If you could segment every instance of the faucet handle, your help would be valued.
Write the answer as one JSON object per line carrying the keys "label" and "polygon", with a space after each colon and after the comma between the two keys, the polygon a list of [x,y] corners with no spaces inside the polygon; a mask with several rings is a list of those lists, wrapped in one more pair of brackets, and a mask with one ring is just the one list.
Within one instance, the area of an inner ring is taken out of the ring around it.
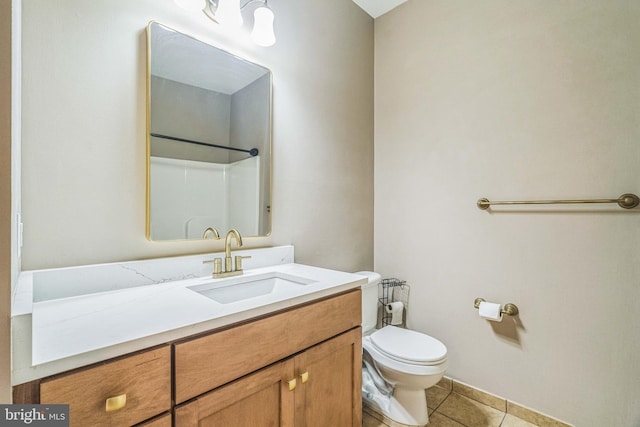
{"label": "faucet handle", "polygon": [[203,264],[209,263],[213,263],[213,275],[219,275],[222,271],[222,259],[220,258],[216,258],[212,260],[207,260],[203,261]]}
{"label": "faucet handle", "polygon": [[244,259],[248,259],[252,257],[250,256],[235,256],[235,270],[237,271],[241,271],[243,270],[242,261]]}

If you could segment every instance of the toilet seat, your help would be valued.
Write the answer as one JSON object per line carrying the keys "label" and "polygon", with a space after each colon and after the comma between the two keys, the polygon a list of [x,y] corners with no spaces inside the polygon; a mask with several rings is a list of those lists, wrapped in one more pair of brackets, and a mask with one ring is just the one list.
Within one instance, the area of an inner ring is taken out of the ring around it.
{"label": "toilet seat", "polygon": [[362,339],[363,350],[369,353],[375,363],[376,367],[380,368],[380,365],[398,372],[419,376],[435,375],[443,373],[448,368],[448,363],[446,359],[442,360],[439,364],[421,365],[398,360],[388,356],[377,348],[372,342],[370,336],[367,336]]}
{"label": "toilet seat", "polygon": [[374,348],[388,358],[406,364],[425,366],[429,366],[438,365],[445,361],[447,354],[446,346],[438,340],[425,334],[419,332],[401,328],[394,326],[387,326],[370,335],[370,342]]}

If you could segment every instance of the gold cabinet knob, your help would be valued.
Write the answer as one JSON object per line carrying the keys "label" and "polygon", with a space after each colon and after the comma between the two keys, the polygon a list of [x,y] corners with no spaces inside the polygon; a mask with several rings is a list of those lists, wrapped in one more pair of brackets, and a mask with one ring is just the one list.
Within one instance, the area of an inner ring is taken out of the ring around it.
{"label": "gold cabinet knob", "polygon": [[122,394],[122,395],[117,396],[106,399],[106,401],[105,408],[107,412],[115,411],[124,408],[126,405],[126,394]]}
{"label": "gold cabinet knob", "polygon": [[288,383],[289,391],[293,391],[296,387],[297,386],[297,382],[295,378],[293,379],[288,381]]}
{"label": "gold cabinet knob", "polygon": [[300,375],[301,377],[301,381],[303,384],[307,382],[309,379],[309,373],[307,372],[305,372]]}

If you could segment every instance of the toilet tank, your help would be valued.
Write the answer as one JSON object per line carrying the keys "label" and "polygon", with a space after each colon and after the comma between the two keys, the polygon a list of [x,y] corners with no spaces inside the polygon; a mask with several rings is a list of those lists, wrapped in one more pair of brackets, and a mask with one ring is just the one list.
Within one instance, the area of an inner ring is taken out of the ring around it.
{"label": "toilet tank", "polygon": [[362,271],[354,273],[356,274],[366,276],[368,280],[366,284],[362,285],[362,326],[363,334],[374,330],[377,324],[378,310],[378,285],[381,280],[381,275],[377,273],[368,271]]}

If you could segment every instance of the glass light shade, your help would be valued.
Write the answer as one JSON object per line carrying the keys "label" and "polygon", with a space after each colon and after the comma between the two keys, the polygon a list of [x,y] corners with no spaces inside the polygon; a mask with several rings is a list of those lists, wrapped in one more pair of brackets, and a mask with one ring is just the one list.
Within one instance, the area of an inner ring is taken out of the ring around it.
{"label": "glass light shade", "polygon": [[180,7],[186,10],[195,12],[202,11],[205,6],[205,0],[174,0],[175,3]]}
{"label": "glass light shade", "polygon": [[258,7],[254,13],[254,25],[251,36],[255,44],[262,46],[272,46],[276,42],[273,25],[274,19],[274,13],[267,7]]}
{"label": "glass light shade", "polygon": [[240,4],[240,0],[219,0],[218,6],[216,12],[216,18],[220,23],[221,25],[229,27],[239,27],[243,24],[243,20],[241,15]]}

